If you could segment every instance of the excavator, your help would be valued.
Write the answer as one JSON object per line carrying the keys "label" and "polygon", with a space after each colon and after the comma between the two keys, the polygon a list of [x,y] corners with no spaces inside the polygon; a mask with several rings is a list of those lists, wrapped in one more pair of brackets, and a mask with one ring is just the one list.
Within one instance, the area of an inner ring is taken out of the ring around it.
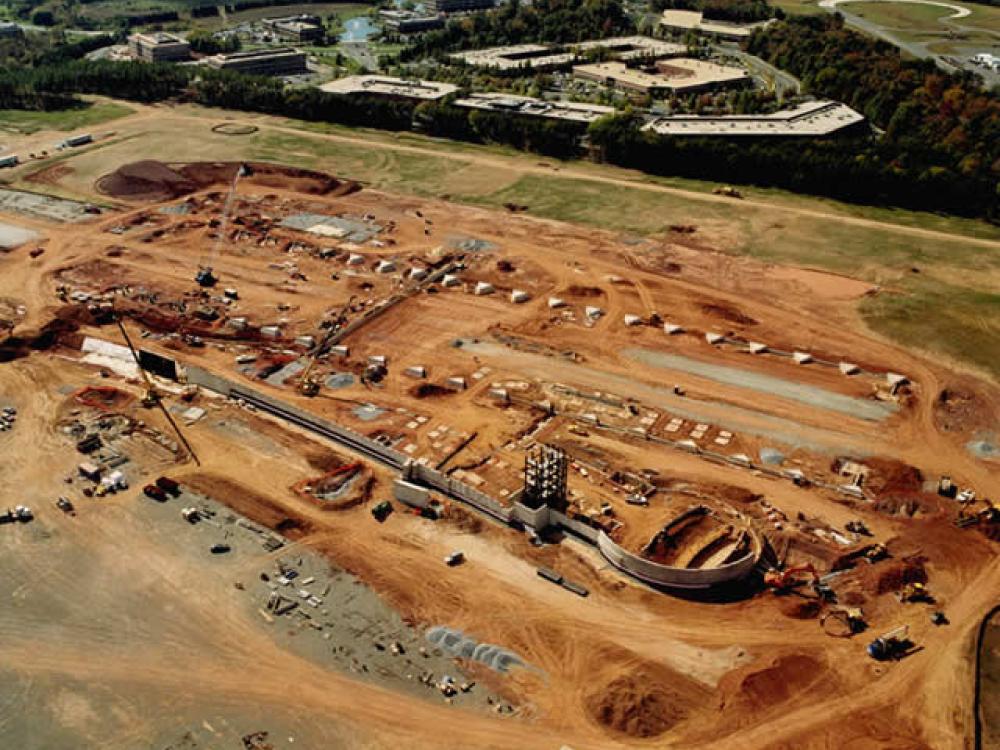
{"label": "excavator", "polygon": [[319,356],[326,350],[335,335],[339,332],[346,321],[347,315],[357,296],[352,294],[337,316],[330,324],[321,340],[316,344],[308,356],[309,361],[300,378],[299,389],[302,395],[309,397],[315,397],[320,392],[320,381],[311,375]]}
{"label": "excavator", "polygon": [[764,576],[764,585],[778,593],[785,593],[803,583],[803,578],[800,574],[806,573],[814,587],[819,584],[820,580],[815,568],[810,564],[806,563],[790,567],[783,570],[768,570]]}

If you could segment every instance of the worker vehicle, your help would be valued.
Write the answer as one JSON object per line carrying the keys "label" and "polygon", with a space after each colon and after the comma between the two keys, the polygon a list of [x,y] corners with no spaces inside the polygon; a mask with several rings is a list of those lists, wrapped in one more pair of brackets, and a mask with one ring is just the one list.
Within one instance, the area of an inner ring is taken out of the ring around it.
{"label": "worker vehicle", "polygon": [[389,515],[393,512],[393,507],[390,501],[384,500],[373,507],[371,512],[374,518],[379,522],[384,522]]}
{"label": "worker vehicle", "polygon": [[179,483],[174,480],[164,476],[162,476],[157,478],[155,483],[157,487],[175,497],[179,495],[181,491]]}
{"label": "worker vehicle", "polygon": [[455,551],[444,557],[444,562],[450,567],[454,567],[462,564],[465,560],[464,552],[460,551]]}
{"label": "worker vehicle", "polygon": [[880,636],[871,642],[866,649],[870,657],[878,661],[901,658],[913,646],[907,637],[909,627],[904,625]]}
{"label": "worker vehicle", "polygon": [[143,493],[148,497],[159,502],[166,502],[168,498],[166,492],[155,484],[147,484],[143,489]]}
{"label": "worker vehicle", "polygon": [[215,543],[210,549],[211,554],[223,554],[227,553],[231,551],[231,546],[227,544],[223,543]]}
{"label": "worker vehicle", "polygon": [[201,519],[201,515],[198,509],[192,506],[193,507],[186,507],[181,510],[181,514],[183,519],[192,524],[198,523]]}
{"label": "worker vehicle", "polygon": [[888,550],[884,544],[876,543],[866,549],[864,555],[865,559],[871,564],[873,564],[888,557]]}
{"label": "worker vehicle", "polygon": [[58,508],[65,513],[71,515],[75,515],[75,509],[71,501],[67,498],[63,496],[60,496],[55,503],[57,508]]}
{"label": "worker vehicle", "polygon": [[743,197],[742,193],[737,189],[728,185],[722,185],[724,186],[719,186],[713,189],[713,194],[731,198],[742,199]]}
{"label": "worker vehicle", "polygon": [[819,582],[819,577],[814,567],[810,564],[801,564],[782,570],[768,570],[764,576],[764,585],[778,593],[784,593],[802,584],[803,580],[803,574],[808,577],[815,587]]}

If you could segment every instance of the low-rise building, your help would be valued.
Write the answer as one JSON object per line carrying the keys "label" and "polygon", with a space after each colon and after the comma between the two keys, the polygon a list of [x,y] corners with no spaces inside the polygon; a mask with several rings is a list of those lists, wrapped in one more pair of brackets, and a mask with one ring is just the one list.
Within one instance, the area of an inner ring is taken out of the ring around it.
{"label": "low-rise building", "polygon": [[615,37],[581,42],[572,46],[577,53],[581,53],[594,49],[605,49],[615,59],[623,61],[635,59],[656,59],[681,56],[687,53],[687,45],[639,35],[624,37]]}
{"label": "low-rise building", "polygon": [[708,116],[696,115],[674,115],[657,117],[646,124],[643,128],[661,135],[699,137],[715,136],[734,137],[824,137],[856,130],[864,126],[865,117],[843,103],[832,101],[815,101],[805,103],[792,108],[769,114]]}
{"label": "low-rise building", "polygon": [[322,40],[325,36],[325,30],[319,17],[314,15],[300,14],[301,15],[266,19],[262,23],[271,29],[275,35],[284,40],[302,43]]}
{"label": "low-rise building", "polygon": [[444,27],[444,17],[436,14],[422,14],[411,11],[391,9],[379,11],[379,16],[383,23],[385,29],[402,34],[417,33]]}
{"label": "low-rise building", "polygon": [[153,32],[149,33],[135,34],[128,37],[128,47],[131,56],[136,59],[154,63],[167,62],[178,62],[190,59],[190,47],[187,41],[176,35],[164,32]]}
{"label": "low-rise building", "polygon": [[305,53],[296,49],[284,47],[216,55],[205,59],[205,63],[215,68],[250,75],[279,76],[300,75],[308,72]]}
{"label": "low-rise building", "polygon": [[620,61],[580,65],[573,67],[573,75],[578,78],[602,84],[609,87],[653,96],[675,93],[681,94],[701,91],[746,86],[751,80],[747,72],[740,68],[689,58],[680,58],[656,63],[655,67],[630,67]]}
{"label": "low-rise building", "polygon": [[701,11],[681,10],[671,10],[664,10],[660,20],[660,27],[669,31],[684,33],[692,31],[698,33],[734,41],[740,41],[745,39],[757,29],[766,25],[769,21],[746,24],[735,23],[705,19]]}
{"label": "low-rise building", "polygon": [[452,84],[434,81],[411,80],[379,75],[357,75],[338,79],[324,84],[319,88],[324,92],[348,95],[360,94],[426,101],[439,100],[457,91],[458,87]]}
{"label": "low-rise building", "polygon": [[505,72],[550,70],[573,62],[576,58],[576,53],[561,48],[538,44],[523,44],[509,46],[466,51],[452,54],[450,58],[471,65]]}
{"label": "low-rise building", "polygon": [[536,98],[500,93],[474,93],[466,97],[455,101],[454,105],[462,108],[501,112],[517,115],[548,118],[587,124],[615,111],[613,107],[587,103],[542,100]]}

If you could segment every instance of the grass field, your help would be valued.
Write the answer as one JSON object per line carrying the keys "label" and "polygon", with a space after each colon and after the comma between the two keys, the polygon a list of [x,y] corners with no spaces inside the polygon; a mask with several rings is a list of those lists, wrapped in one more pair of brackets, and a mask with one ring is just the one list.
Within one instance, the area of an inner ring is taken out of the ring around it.
{"label": "grass field", "polygon": [[884,2],[883,0],[869,2],[852,2],[847,8],[850,12],[874,23],[889,28],[906,30],[912,32],[934,32],[942,30],[941,20],[954,14],[953,10],[939,6]]}
{"label": "grass field", "polygon": [[775,7],[780,8],[788,15],[796,15],[819,14],[826,12],[818,6],[818,0],[771,0],[770,4]]}
{"label": "grass field", "polygon": [[135,111],[126,106],[108,102],[99,102],[77,109],[53,112],[35,112],[19,110],[0,110],[0,130],[25,134],[29,134],[44,130],[70,131],[88,127],[125,116]]}
{"label": "grass field", "polygon": [[[949,239],[901,234],[885,228],[846,224],[834,216],[815,217],[777,209],[781,206],[824,211],[995,239],[1000,238],[1000,228],[980,222],[902,211],[848,206],[777,191],[745,190],[749,201],[713,202],[697,197],[714,183],[675,179],[656,179],[611,167],[580,163],[565,165],[584,177],[537,171],[540,163],[559,165],[537,156],[435,140],[410,133],[396,135],[259,117],[260,132],[244,136],[225,136],[209,131],[222,117],[221,112],[182,107],[181,113],[203,115],[180,128],[151,119],[142,125],[142,132],[81,154],[62,155],[63,162],[74,170],[62,180],[63,191],[88,195],[96,178],[122,164],[149,158],[173,161],[258,159],[327,171],[381,189],[495,208],[509,202],[527,205],[529,214],[637,235],[661,234],[671,223],[695,224],[721,252],[747,255],[766,261],[830,270],[880,284],[888,291],[865,302],[860,310],[873,329],[905,344],[948,355],[1000,378],[1000,253],[967,243],[960,237]],[[643,187],[648,182],[695,191],[690,195],[665,194]],[[338,135],[366,139],[361,143],[327,139],[309,130],[325,130]],[[608,184],[590,178],[630,179],[635,185]],[[277,131],[273,126],[302,129]]]}

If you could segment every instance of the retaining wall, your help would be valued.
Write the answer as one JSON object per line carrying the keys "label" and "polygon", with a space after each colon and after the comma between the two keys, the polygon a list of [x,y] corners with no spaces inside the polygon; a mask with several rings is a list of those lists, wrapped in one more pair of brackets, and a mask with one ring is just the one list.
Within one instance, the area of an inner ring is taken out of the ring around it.
{"label": "retaining wall", "polygon": [[665,588],[704,589],[747,577],[752,573],[757,561],[759,550],[756,543],[746,556],[732,563],[714,568],[702,569],[677,568],[656,563],[629,552],[618,545],[601,530],[597,538],[597,546],[603,556],[618,569],[648,583]]}

